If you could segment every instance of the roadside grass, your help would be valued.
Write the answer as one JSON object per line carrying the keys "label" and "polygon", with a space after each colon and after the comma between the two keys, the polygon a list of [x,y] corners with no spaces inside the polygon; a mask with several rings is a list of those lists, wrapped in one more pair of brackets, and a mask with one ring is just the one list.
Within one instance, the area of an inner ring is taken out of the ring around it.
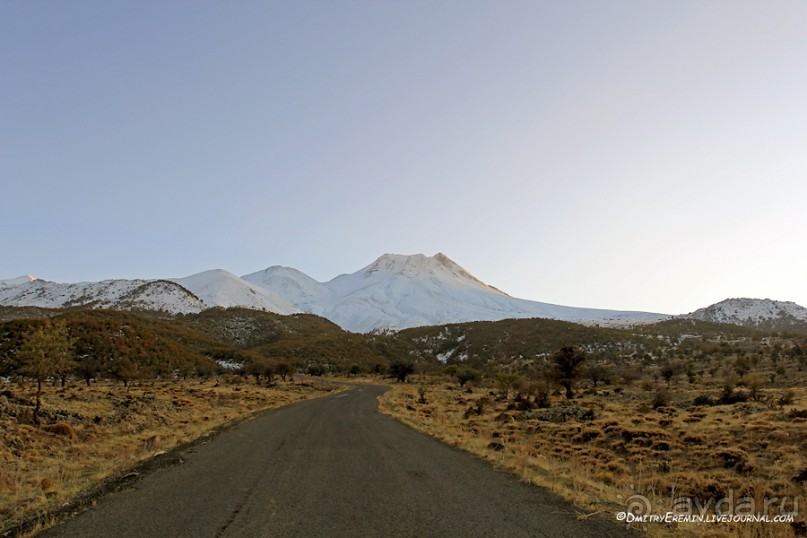
{"label": "roadside grass", "polygon": [[257,385],[253,380],[234,376],[220,376],[209,380],[143,381],[127,388],[109,381],[100,381],[88,386],[71,383],[66,388],[47,386],[43,399],[42,426],[38,427],[30,423],[35,386],[0,380],[0,525],[0,535],[6,535],[23,524],[29,525],[32,535],[53,523],[51,513],[111,477],[124,475],[135,466],[207,435],[218,429],[247,418],[258,412],[347,389],[324,380],[305,378],[272,385]]}
{"label": "roadside grass", "polygon": [[[526,481],[559,494],[589,514],[603,514],[616,523],[616,513],[627,511],[664,515],[668,512],[702,514],[762,512],[771,516],[796,512],[796,524],[778,523],[651,523],[630,525],[653,536],[790,537],[803,534],[807,512],[807,410],[807,389],[796,389],[791,406],[776,403],[780,395],[772,390],[765,400],[713,406],[695,406],[690,403],[705,388],[676,385],[670,403],[654,409],[648,404],[651,398],[646,388],[602,386],[569,401],[555,393],[548,408],[537,409],[486,384],[462,388],[445,376],[422,378],[411,384],[396,384],[379,399],[379,410],[446,443],[486,459]],[[689,507],[680,503],[681,498],[691,499]]]}

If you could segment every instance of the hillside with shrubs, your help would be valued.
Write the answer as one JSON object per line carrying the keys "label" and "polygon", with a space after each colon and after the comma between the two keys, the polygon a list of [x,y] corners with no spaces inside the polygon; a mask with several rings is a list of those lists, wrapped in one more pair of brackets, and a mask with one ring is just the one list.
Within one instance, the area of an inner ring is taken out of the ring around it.
{"label": "hillside with shrubs", "polygon": [[[241,308],[216,308],[185,315],[81,309],[60,310],[3,308],[0,326],[0,417],[6,449],[0,462],[0,510],[10,521],[21,522],[32,512],[64,502],[100,479],[90,469],[100,460],[114,462],[107,475],[159,452],[143,442],[162,436],[163,447],[180,446],[216,427],[266,408],[335,390],[321,381],[336,376],[368,376],[393,388],[381,399],[381,410],[444,441],[474,453],[597,512],[618,512],[626,500],[640,494],[662,514],[679,494],[703,503],[729,495],[786,498],[807,497],[807,336],[687,319],[673,319],[621,329],[594,327],[553,320],[523,319],[416,327],[385,335],[348,333],[324,318],[308,314],[282,315]],[[806,525],[802,517],[792,525],[769,525],[753,536],[792,536]],[[716,536],[742,535],[749,527],[722,527]],[[674,533],[703,530],[679,525]]]}
{"label": "hillside with shrubs", "polygon": [[622,330],[602,329],[544,320],[513,320],[410,329],[399,334],[442,363],[429,375],[422,375],[408,385],[398,384],[382,398],[380,410],[445,442],[485,458],[534,484],[549,488],[592,513],[614,515],[631,509],[640,514],[693,513],[709,516],[747,514],[793,517],[791,521],[769,524],[700,525],[693,523],[631,525],[652,535],[790,537],[807,534],[807,521],[798,504],[807,496],[807,336],[797,333],[774,332],[695,320],[676,319]]}

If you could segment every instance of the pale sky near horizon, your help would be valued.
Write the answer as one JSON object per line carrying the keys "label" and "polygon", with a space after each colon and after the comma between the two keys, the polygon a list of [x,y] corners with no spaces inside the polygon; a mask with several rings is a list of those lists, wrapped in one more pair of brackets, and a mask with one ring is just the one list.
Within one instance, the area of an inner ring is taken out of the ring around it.
{"label": "pale sky near horizon", "polygon": [[384,253],[444,253],[480,279],[516,297],[573,306],[685,313],[732,296],[807,301],[807,1],[560,1],[119,1],[0,0],[0,279],[30,274],[53,281],[180,277],[219,267],[241,275],[273,265],[292,266],[321,281],[362,268]]}

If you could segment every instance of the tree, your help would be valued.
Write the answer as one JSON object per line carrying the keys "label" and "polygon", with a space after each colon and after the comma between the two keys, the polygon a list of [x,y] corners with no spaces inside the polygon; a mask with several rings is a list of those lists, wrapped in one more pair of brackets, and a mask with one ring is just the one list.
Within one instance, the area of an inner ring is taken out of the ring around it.
{"label": "tree", "polygon": [[503,372],[499,372],[496,376],[496,382],[502,394],[502,396],[505,400],[509,400],[511,390],[512,391],[519,391],[523,385],[523,380],[516,374]]}
{"label": "tree", "polygon": [[579,378],[582,365],[586,358],[585,353],[574,346],[563,346],[551,356],[551,362],[554,376],[557,381],[565,390],[566,399],[571,399],[574,397],[573,386],[575,381]]}
{"label": "tree", "polygon": [[412,363],[400,361],[397,361],[390,364],[389,369],[390,374],[395,377],[398,382],[406,382],[406,377],[414,372],[414,366]]}
{"label": "tree", "polygon": [[743,382],[749,390],[749,396],[752,400],[757,401],[761,399],[762,395],[761,389],[763,388],[764,384],[762,377],[757,373],[751,373],[744,377]]}
{"label": "tree", "polygon": [[128,355],[115,353],[117,354],[110,360],[109,367],[109,373],[115,378],[123,383],[128,392],[130,382],[139,377],[140,373],[138,364],[131,360]]}
{"label": "tree", "polygon": [[595,364],[586,369],[586,377],[591,381],[594,388],[601,382],[607,382],[611,376],[611,372],[609,368],[604,365],[600,364]]}
{"label": "tree", "polygon": [[75,371],[85,382],[88,387],[90,386],[92,380],[98,377],[98,376],[102,370],[103,366],[102,362],[97,358],[93,356],[85,356],[80,358],[78,365],[75,370]]}
{"label": "tree", "polygon": [[455,375],[460,385],[460,387],[464,387],[466,383],[470,382],[475,383],[479,381],[481,377],[480,373],[476,370],[470,367],[463,366],[456,369]]}
{"label": "tree", "polygon": [[272,384],[275,373],[276,373],[275,366],[262,357],[253,357],[249,363],[245,367],[245,373],[255,377],[256,384],[259,385],[262,377],[265,378],[268,385]]}
{"label": "tree", "polygon": [[736,357],[734,363],[734,367],[736,372],[740,377],[744,376],[749,373],[751,367],[747,360],[745,356],[741,355]]}
{"label": "tree", "polygon": [[664,378],[667,386],[669,387],[672,379],[679,373],[680,369],[678,365],[674,363],[669,362],[662,365],[659,370],[660,375]]}
{"label": "tree", "polygon": [[73,355],[74,340],[70,338],[66,325],[62,321],[48,322],[26,336],[23,344],[18,353],[18,357],[21,364],[19,374],[35,379],[37,383],[36,405],[33,414],[34,424],[41,425],[39,414],[41,408],[42,383],[48,378],[54,376],[61,377],[63,384],[66,375],[77,365]]}
{"label": "tree", "polygon": [[276,373],[281,377],[285,383],[287,376],[293,372],[293,368],[289,363],[285,362],[281,362],[276,364],[275,369]]}

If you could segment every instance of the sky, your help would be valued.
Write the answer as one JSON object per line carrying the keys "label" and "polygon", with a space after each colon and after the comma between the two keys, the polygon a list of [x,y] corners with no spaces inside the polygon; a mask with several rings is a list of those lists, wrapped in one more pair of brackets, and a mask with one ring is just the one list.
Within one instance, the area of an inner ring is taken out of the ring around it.
{"label": "sky", "polygon": [[571,306],[685,313],[734,296],[807,302],[807,1],[798,0],[557,1],[395,0],[208,1],[0,0],[0,279],[29,274],[55,282],[180,277],[219,267],[241,276],[276,264],[294,267],[321,281],[359,270],[383,254],[444,253],[480,279],[516,297]]}

